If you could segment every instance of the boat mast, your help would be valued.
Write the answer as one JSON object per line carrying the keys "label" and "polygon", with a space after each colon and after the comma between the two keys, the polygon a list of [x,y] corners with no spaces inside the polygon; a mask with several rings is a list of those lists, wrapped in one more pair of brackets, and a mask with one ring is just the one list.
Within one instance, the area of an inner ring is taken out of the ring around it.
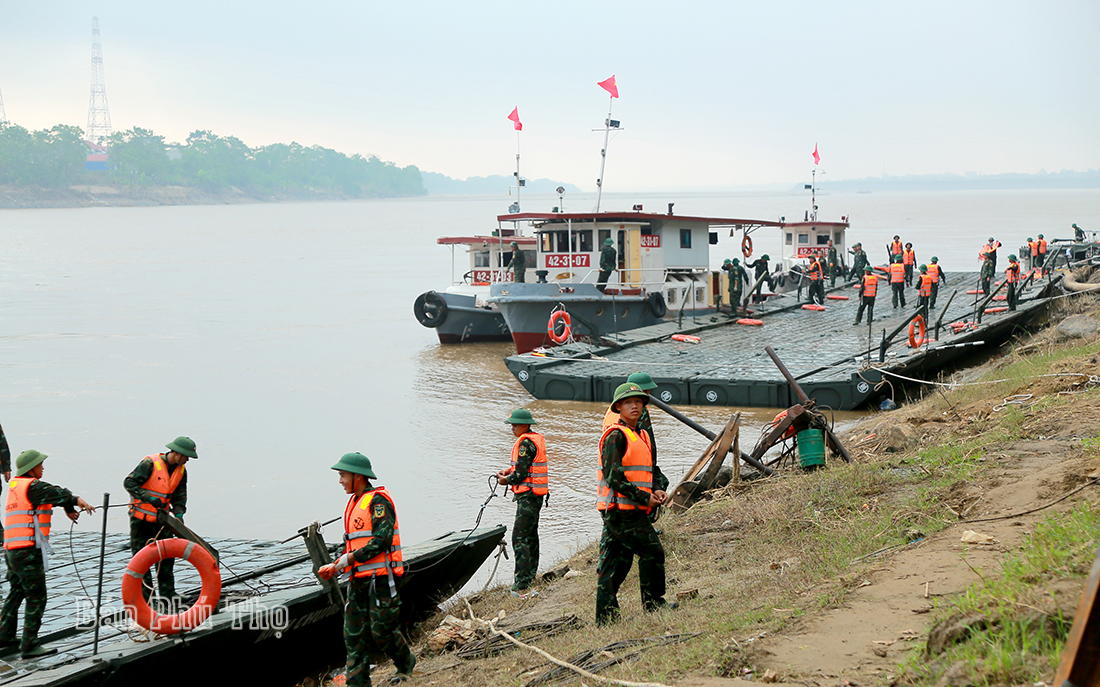
{"label": "boat mast", "polygon": [[604,173],[606,160],[606,151],[608,146],[610,130],[613,128],[619,130],[619,121],[611,119],[611,105],[615,96],[612,96],[609,100],[609,110],[607,118],[605,120],[605,139],[601,153],[601,164],[599,177],[597,180],[597,200],[595,210],[598,214],[600,206]]}
{"label": "boat mast", "polygon": [[816,166],[812,171],[812,208],[810,216],[810,221],[817,221],[817,213],[818,207],[816,203]]}

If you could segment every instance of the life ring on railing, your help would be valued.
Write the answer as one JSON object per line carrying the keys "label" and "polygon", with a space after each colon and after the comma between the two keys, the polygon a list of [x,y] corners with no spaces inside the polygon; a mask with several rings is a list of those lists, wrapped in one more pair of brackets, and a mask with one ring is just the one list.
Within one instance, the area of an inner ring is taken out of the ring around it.
{"label": "life ring on railing", "polygon": [[763,320],[748,318],[741,318],[735,321],[738,324],[754,326],[759,326],[763,324]]}
{"label": "life ring on railing", "polygon": [[[220,572],[212,555],[202,546],[184,539],[171,538],[155,541],[137,552],[128,564],[122,579],[122,600],[133,620],[147,630],[164,635],[174,635],[197,628],[210,616],[219,601],[222,583]],[[143,577],[152,566],[167,558],[182,558],[192,564],[200,574],[202,584],[199,598],[188,610],[172,615],[162,615],[152,609],[142,594]]]}
{"label": "life ring on railing", "polygon": [[[569,339],[571,335],[571,319],[568,313],[564,310],[557,310],[551,314],[548,323],[548,337],[555,343],[560,345],[566,343]],[[559,336],[556,332],[556,325],[559,320],[563,321],[563,330]]]}
{"label": "life ring on railing", "polygon": [[751,237],[746,233],[743,238],[741,245],[742,253],[746,259],[752,256],[753,250],[753,243]]}
{"label": "life ring on railing", "polygon": [[848,296],[836,294],[830,294],[826,295],[826,299],[837,300],[849,300]]}
{"label": "life ring on railing", "polygon": [[812,304],[804,304],[801,308],[805,310],[818,311],[823,311],[826,309],[824,305]]}
{"label": "life ring on railing", "polygon": [[[918,348],[928,343],[926,332],[926,324],[923,315],[918,315],[909,323],[908,334],[909,344],[911,348]],[[916,330],[919,325],[919,337],[916,336]]]}
{"label": "life ring on railing", "polygon": [[667,306],[662,293],[658,291],[649,294],[646,303],[648,308],[655,318],[662,319],[667,313]]}

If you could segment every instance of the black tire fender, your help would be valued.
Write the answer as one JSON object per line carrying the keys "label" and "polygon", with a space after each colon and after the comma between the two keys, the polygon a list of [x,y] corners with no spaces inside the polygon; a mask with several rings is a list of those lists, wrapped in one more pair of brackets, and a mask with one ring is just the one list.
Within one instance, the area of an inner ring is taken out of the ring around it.
{"label": "black tire fender", "polygon": [[651,292],[647,298],[647,307],[654,316],[659,319],[664,317],[667,312],[667,306],[662,292]]}
{"label": "black tire fender", "polygon": [[414,303],[414,314],[419,323],[425,327],[436,328],[442,325],[447,319],[449,309],[444,299],[436,291],[428,291],[417,297]]}

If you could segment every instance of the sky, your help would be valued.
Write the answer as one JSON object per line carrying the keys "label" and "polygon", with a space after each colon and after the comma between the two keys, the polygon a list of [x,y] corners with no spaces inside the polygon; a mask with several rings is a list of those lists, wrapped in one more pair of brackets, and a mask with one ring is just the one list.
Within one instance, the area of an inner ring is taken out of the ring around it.
{"label": "sky", "polygon": [[[366,155],[458,178],[513,173],[518,149],[523,176],[564,181],[594,192],[608,111],[622,124],[608,144],[604,191],[703,189],[809,181],[815,144],[820,152],[819,180],[914,174],[1084,171],[1100,167],[1100,6],[1095,0],[958,0],[815,2],[789,1],[573,2],[280,2],[190,0],[182,4],[115,0],[33,3],[0,1],[0,91],[9,121],[31,129],[87,124],[90,83],[91,17],[100,19],[107,95],[114,130],[143,127],[176,142],[203,128],[256,146],[289,141]],[[613,101],[596,83],[614,75],[621,95]],[[517,105],[524,129],[517,134],[506,117]]]}

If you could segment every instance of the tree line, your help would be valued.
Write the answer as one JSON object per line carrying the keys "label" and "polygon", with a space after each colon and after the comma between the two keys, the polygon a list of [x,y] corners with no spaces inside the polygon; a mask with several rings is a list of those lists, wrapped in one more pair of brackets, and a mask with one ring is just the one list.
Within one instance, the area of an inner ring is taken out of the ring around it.
{"label": "tree line", "polygon": [[319,193],[355,198],[426,195],[420,171],[414,166],[399,167],[374,156],[347,155],[325,147],[279,143],[253,148],[232,136],[224,137],[205,130],[194,131],[182,144],[170,144],[150,130],[137,127],[113,134],[104,144],[108,150],[108,170],[85,170],[85,159],[91,151],[80,128],[63,124],[33,132],[12,123],[0,123],[0,185],[57,188],[83,184],[100,184],[127,187],[178,185],[192,187],[215,193],[234,187],[254,197],[293,197]]}

